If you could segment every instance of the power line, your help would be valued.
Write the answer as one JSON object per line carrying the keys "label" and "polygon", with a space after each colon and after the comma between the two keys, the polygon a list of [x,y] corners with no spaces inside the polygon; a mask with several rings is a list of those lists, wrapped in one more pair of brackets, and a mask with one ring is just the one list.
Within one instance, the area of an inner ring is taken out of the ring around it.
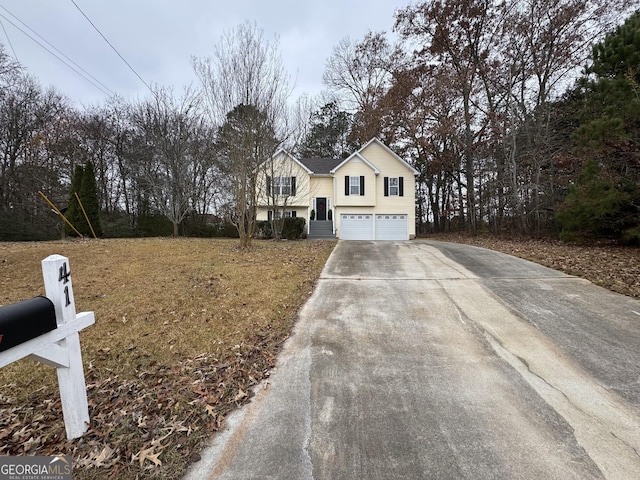
{"label": "power line", "polygon": [[70,69],[75,73],[80,76],[96,88],[101,91],[106,95],[113,95],[114,93],[107,87],[102,87],[93,81],[60,57],[32,36],[9,19],[7,17],[0,13],[0,17],[11,24],[17,29],[58,60]]}
{"label": "power line", "polygon": [[75,0],[70,0],[71,2],[91,25],[110,47],[127,66],[137,77],[145,86],[151,93],[155,95],[155,93],[153,90],[144,80],[138,73],[125,59],[111,43],[106,37],[96,26],[76,3]]}
{"label": "power line", "polygon": [[14,59],[17,61],[19,61],[12,43],[3,23],[0,20],[0,25],[2,28],[7,39],[9,45],[13,53]]}
{"label": "power line", "polygon": [[114,92],[107,87],[103,85],[98,81],[94,82],[88,77],[68,63],[59,56],[36,39],[5,16],[0,13],[0,17],[12,25],[46,51],[53,56],[70,69],[75,73],[80,76],[96,88],[101,91],[106,95],[114,95]]}
{"label": "power line", "polygon": [[[5,7],[0,4],[0,7],[31,32],[43,41],[61,55],[67,60],[98,84],[104,88],[103,93],[107,93],[111,95],[116,94],[112,90],[77,63],[43,37],[37,32],[20,19],[14,14]],[[26,35],[30,38],[35,41],[33,38],[28,35]],[[25,35],[27,34],[20,29]],[[18,28],[15,24],[11,24]],[[59,59],[55,54],[54,56]],[[104,92],[105,89],[108,92]]]}

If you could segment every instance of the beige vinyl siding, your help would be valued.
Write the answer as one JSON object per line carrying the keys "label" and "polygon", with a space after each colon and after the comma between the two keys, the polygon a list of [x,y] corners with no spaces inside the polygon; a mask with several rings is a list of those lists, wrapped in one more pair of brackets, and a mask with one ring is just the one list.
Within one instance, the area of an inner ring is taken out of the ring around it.
{"label": "beige vinyl siding", "polygon": [[[274,158],[274,172],[281,171],[296,178],[296,196],[286,198],[286,211],[295,210],[298,217],[303,217],[308,221],[309,213],[312,207],[314,198],[330,198],[328,208],[333,209],[333,219],[339,235],[341,214],[408,215],[407,230],[410,238],[415,237],[415,178],[414,171],[391,151],[375,139],[339,167],[333,176],[309,176],[308,171],[287,154],[282,153]],[[364,177],[365,195],[345,195],[345,176]],[[384,178],[403,178],[403,196],[384,196]],[[261,205],[257,213],[258,220],[265,220],[269,217],[265,190],[264,188]]]}
{"label": "beige vinyl siding", "polygon": [[261,174],[259,182],[260,194],[260,199],[259,203],[262,207],[268,205],[272,200],[267,194],[267,188],[266,177],[296,177],[296,195],[282,197],[282,201],[286,202],[286,206],[297,207],[305,207],[309,205],[312,194],[312,190],[307,171],[302,168],[298,163],[294,161],[287,154],[281,154],[272,160],[272,165],[267,165]]}
{"label": "beige vinyl siding", "polygon": [[[291,207],[291,208],[287,206],[285,209],[285,212],[296,212],[296,217],[301,217],[307,219],[307,215],[308,209],[306,208],[301,208]],[[256,214],[256,221],[264,221],[268,220],[268,213],[269,209],[265,207],[259,207]]]}
{"label": "beige vinyl siding", "polygon": [[308,172],[296,162],[286,153],[280,153],[267,164],[261,173],[258,181],[259,193],[259,207],[256,213],[256,217],[258,221],[268,220],[268,211],[273,209],[273,206],[269,203],[273,200],[267,194],[267,176],[296,177],[296,196],[282,196],[280,205],[286,202],[285,210],[290,211],[295,210],[297,215],[306,218],[311,195],[310,194],[311,188]]}
{"label": "beige vinyl siding", "polygon": [[311,177],[310,181],[311,183],[311,197],[322,197],[331,198],[333,204],[333,177]]}
{"label": "beige vinyl siding", "polygon": [[[384,210],[389,210],[388,212],[380,210],[380,213],[397,213],[399,207],[404,211],[408,208],[412,208],[415,204],[415,176],[406,169],[398,171],[385,171],[378,176],[377,181],[378,185],[377,190],[376,204]],[[403,178],[403,184],[404,196],[395,195],[384,196],[384,177],[393,178]]]}
{"label": "beige vinyl siding", "polygon": [[[378,168],[381,172],[376,179],[376,206],[375,213],[380,214],[400,214],[405,213],[409,215],[408,232],[411,238],[415,237],[415,175],[406,165],[396,159],[387,149],[375,142],[373,142],[359,153]],[[384,196],[384,177],[391,177],[403,178],[403,184],[404,196]]]}
{"label": "beige vinyl siding", "polygon": [[383,173],[386,168],[395,164],[400,167],[407,168],[399,162],[393,156],[385,147],[376,142],[372,142],[363,149],[360,154],[379,169]]}
{"label": "beige vinyl siding", "polygon": [[[358,206],[375,206],[376,202],[377,183],[375,174],[371,167],[358,158],[354,158],[338,169],[335,175],[336,181],[336,206],[345,206],[349,205]],[[345,195],[345,176],[365,177],[364,186],[364,191],[365,195]]]}
{"label": "beige vinyl siding", "polygon": [[264,221],[268,220],[268,208],[264,207],[260,207],[257,209],[256,216],[256,220],[259,221]]}

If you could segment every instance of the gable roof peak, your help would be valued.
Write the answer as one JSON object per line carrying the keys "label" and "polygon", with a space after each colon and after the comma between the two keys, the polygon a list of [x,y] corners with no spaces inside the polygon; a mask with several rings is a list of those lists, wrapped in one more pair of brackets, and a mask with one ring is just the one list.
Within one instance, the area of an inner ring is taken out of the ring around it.
{"label": "gable roof peak", "polygon": [[374,143],[376,143],[384,149],[391,155],[396,159],[403,164],[409,169],[411,170],[414,175],[418,175],[420,173],[406,161],[398,155],[388,146],[377,137],[373,137],[360,148],[357,153],[364,151],[367,147]]}
{"label": "gable roof peak", "polygon": [[272,161],[276,159],[279,155],[283,155],[288,157],[291,159],[307,172],[308,174],[312,174],[314,172],[307,167],[302,161],[285,149],[284,148],[280,148],[272,155],[271,160]]}
{"label": "gable roof peak", "polygon": [[363,156],[360,154],[361,149],[351,155],[347,158],[343,160],[333,168],[330,172],[331,174],[335,174],[337,170],[347,163],[356,158],[364,163],[370,167],[374,172],[377,175],[381,173],[380,170]]}

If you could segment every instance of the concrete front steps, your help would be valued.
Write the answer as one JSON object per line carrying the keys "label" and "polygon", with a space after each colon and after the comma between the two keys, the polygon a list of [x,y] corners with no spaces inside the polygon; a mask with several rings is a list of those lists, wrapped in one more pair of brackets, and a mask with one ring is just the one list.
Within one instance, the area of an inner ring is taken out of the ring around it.
{"label": "concrete front steps", "polygon": [[336,238],[333,232],[333,221],[323,221],[313,220],[309,222],[309,233],[307,238],[312,240],[323,239],[334,239]]}

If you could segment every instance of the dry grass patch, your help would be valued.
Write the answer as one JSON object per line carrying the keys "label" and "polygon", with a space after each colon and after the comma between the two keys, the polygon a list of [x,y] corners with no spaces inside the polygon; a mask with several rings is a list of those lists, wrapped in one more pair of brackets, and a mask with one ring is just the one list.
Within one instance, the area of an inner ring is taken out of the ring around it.
{"label": "dry grass patch", "polygon": [[228,411],[247,401],[251,387],[268,375],[277,351],[291,330],[298,309],[307,297],[336,242],[257,242],[251,252],[240,251],[235,240],[181,239],[136,239],[91,241],[0,244],[0,306],[44,293],[40,261],[53,252],[69,257],[77,311],[94,310],[97,323],[80,333],[92,422],[88,434],[72,442],[66,440],[54,370],[26,359],[0,370],[0,455],[29,455],[72,454],[74,461],[74,478],[180,478],[191,461],[196,460],[202,441],[217,430]]}

